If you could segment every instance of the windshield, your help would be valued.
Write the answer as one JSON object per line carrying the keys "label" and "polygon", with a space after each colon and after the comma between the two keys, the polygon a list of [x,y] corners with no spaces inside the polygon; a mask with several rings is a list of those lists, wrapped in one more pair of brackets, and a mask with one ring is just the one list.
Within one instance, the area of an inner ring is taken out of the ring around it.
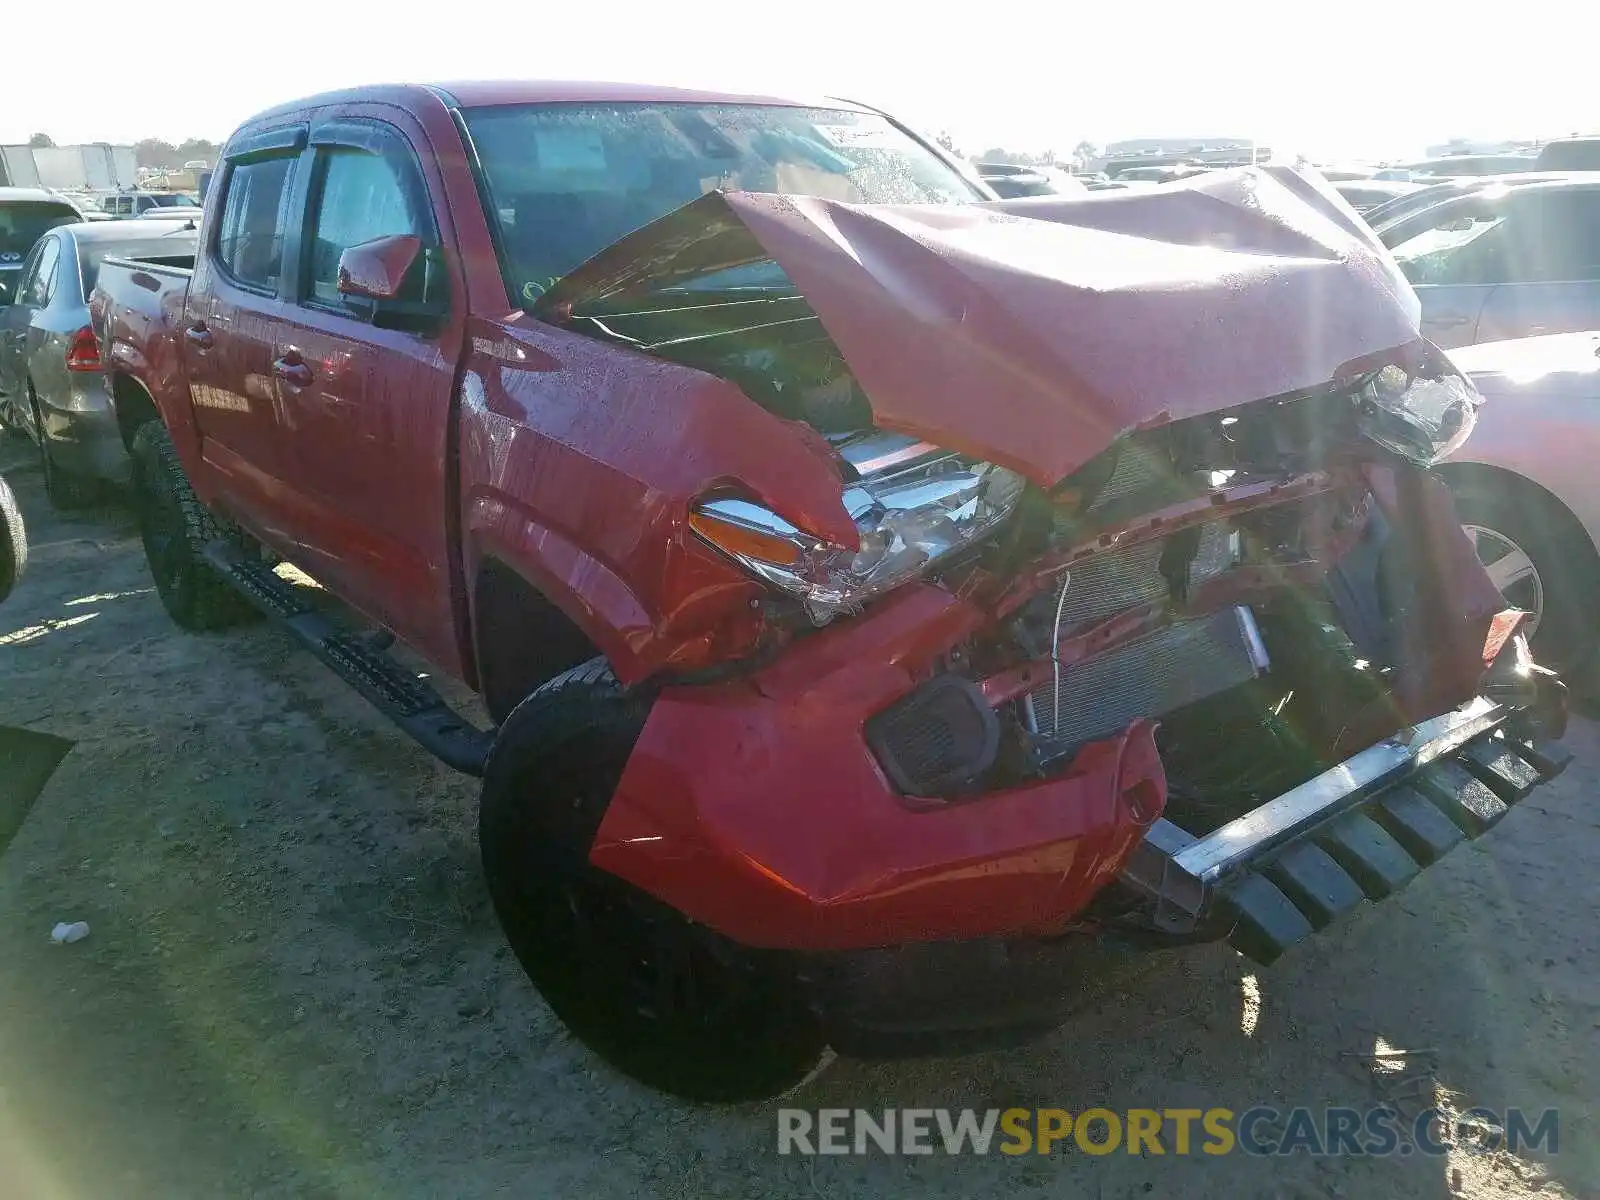
{"label": "windshield", "polygon": [[148,198],[151,206],[158,207],[178,207],[195,208],[199,206],[187,195],[177,194],[157,194]]}
{"label": "windshield", "polygon": [[524,303],[533,301],[554,281],[622,237],[708,192],[742,190],[818,196],[856,203],[968,203],[984,198],[965,178],[932,151],[880,116],[852,111],[772,106],[665,104],[539,105],[468,110],[465,118],[481,163],[499,233],[508,291]]}
{"label": "windshield", "polygon": [[0,203],[0,255],[15,255],[14,261],[25,256],[44,233],[57,226],[77,222],[82,218],[73,207],[61,203],[21,201]]}

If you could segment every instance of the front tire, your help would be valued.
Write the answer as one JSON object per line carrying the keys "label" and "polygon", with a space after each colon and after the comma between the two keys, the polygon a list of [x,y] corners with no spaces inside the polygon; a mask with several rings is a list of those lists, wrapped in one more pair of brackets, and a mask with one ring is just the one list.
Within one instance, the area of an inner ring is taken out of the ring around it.
{"label": "front tire", "polygon": [[224,530],[194,495],[167,430],[157,421],[149,421],[136,432],[131,448],[138,525],[156,590],[165,609],[177,625],[189,631],[217,630],[244,622],[259,614],[220,577],[201,552],[206,543],[226,537]]}
{"label": "front tire", "polygon": [[811,1074],[825,1053],[823,1036],[783,958],[738,947],[588,861],[589,849],[648,713],[648,702],[624,694],[603,659],[596,659],[545,683],[516,707],[502,727],[486,769],[480,814],[480,844],[488,886],[501,925],[521,964],[556,1014],[579,1039],[618,1070],[654,1088],[695,1101],[721,1103],[770,1098],[792,1088]]}

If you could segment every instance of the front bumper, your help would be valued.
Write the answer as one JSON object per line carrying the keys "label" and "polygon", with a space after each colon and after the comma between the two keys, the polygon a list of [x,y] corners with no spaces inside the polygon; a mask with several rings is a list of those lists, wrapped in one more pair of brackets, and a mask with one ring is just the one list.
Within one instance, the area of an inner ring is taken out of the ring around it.
{"label": "front bumper", "polygon": [[1263,961],[1360,900],[1385,894],[1464,837],[1480,834],[1529,788],[1560,770],[1561,755],[1541,742],[1565,728],[1564,688],[1546,672],[1505,703],[1483,698],[1385,739],[1202,839],[1163,819],[1167,781],[1148,720],[1082,749],[1064,770],[1046,779],[945,804],[919,806],[894,787],[864,734],[873,717],[912,691],[915,665],[982,625],[984,615],[931,584],[911,587],[857,620],[828,628],[752,676],[720,684],[665,689],[659,694],[591,848],[591,860],[742,946],[788,951],[838,952],[937,942],[1054,938],[1073,931],[1109,929],[1167,941],[1231,937],[1239,948]]}
{"label": "front bumper", "polygon": [[1571,754],[1540,735],[1551,730],[1528,724],[1528,713],[1481,697],[1361,751],[1343,763],[1198,839],[1164,818],[1153,824],[1121,873],[1121,886],[1144,900],[1143,913],[1151,932],[1185,938],[1212,928],[1251,959],[1270,964],[1290,946],[1364,901],[1386,898],[1460,842],[1486,832],[1536,786],[1563,772]]}
{"label": "front bumper", "polygon": [[839,951],[906,943],[1059,934],[1116,875],[1164,804],[1164,779],[1150,722],[1136,722],[1118,736],[1091,744],[1054,778],[985,793],[969,801],[919,809],[894,789],[862,733],[870,718],[907,694],[919,682],[913,670],[984,622],[984,615],[938,586],[912,584],[855,620],[830,626],[750,677],[719,684],[664,689],[657,697],[591,847],[590,860],[741,945],[782,950]]}

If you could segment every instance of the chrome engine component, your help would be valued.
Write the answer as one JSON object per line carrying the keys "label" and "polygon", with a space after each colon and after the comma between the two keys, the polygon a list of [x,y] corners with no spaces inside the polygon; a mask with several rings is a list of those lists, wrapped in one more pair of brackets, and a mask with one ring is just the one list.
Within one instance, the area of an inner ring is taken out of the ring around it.
{"label": "chrome engine component", "polygon": [[[1025,724],[1045,758],[1057,757],[1083,743],[1117,733],[1139,717],[1157,717],[1245,683],[1267,671],[1270,662],[1251,610],[1243,606],[1224,609],[1205,618],[1177,623],[1099,655],[1061,668],[1059,682],[1050,679],[1022,699]],[[1075,571],[1072,588],[1078,583]]]}

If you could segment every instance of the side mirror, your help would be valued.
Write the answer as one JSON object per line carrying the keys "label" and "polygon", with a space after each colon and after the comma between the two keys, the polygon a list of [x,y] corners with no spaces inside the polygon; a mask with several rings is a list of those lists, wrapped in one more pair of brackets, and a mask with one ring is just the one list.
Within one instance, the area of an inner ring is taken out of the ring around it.
{"label": "side mirror", "polygon": [[436,327],[449,311],[448,288],[442,255],[438,249],[427,247],[416,235],[393,235],[372,240],[343,250],[338,263],[336,289],[342,296],[367,313],[375,326],[424,333]]}
{"label": "side mirror", "polygon": [[13,494],[4,480],[0,477],[0,601],[10,594],[26,563],[27,547],[24,525]]}
{"label": "side mirror", "polygon": [[365,298],[379,302],[399,299],[407,277],[422,254],[422,240],[414,235],[395,235],[376,239],[348,248],[341,253],[337,269],[337,291],[342,295]]}

